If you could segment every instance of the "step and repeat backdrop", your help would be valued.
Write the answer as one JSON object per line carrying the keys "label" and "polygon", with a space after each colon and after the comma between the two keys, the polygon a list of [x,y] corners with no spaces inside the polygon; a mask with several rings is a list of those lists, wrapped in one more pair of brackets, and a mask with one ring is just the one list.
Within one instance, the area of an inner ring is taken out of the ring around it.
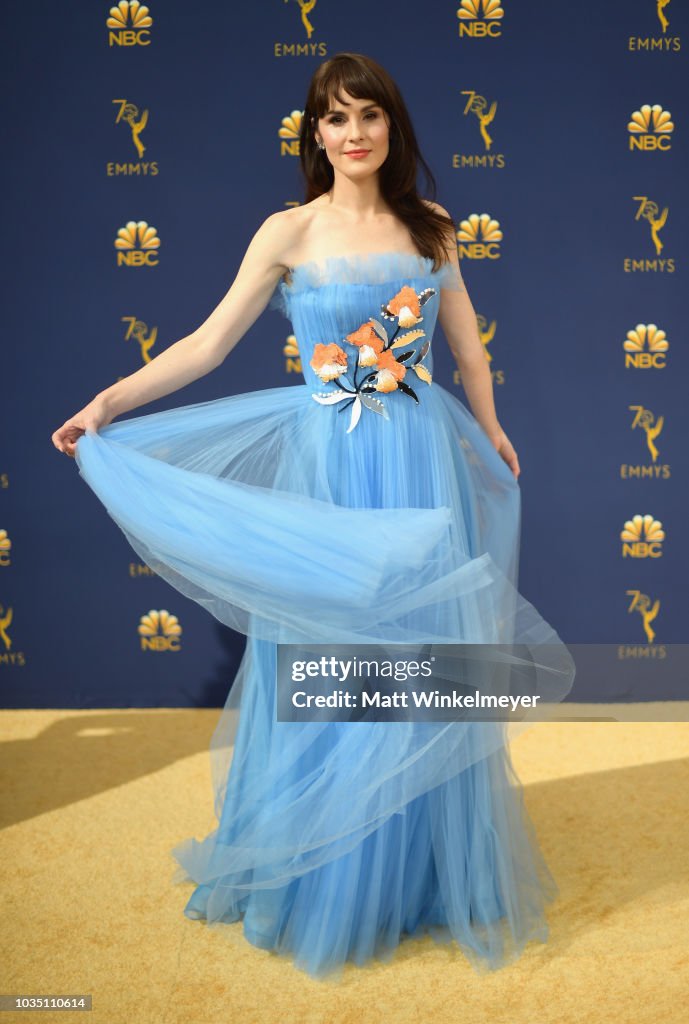
{"label": "step and repeat backdrop", "polygon": [[[438,188],[434,197],[455,219],[458,253],[492,376],[499,418],[520,454],[523,509],[519,588],[570,645],[578,665],[574,700],[668,700],[687,696],[687,345],[687,8],[678,4],[628,0],[582,7],[523,0],[408,3],[320,0],[265,0],[247,5],[121,0],[119,4],[15,5],[4,22],[4,183],[6,242],[0,481],[0,678],[6,707],[81,707],[222,705],[246,642],[142,564],[70,460],[51,445],[51,433],[110,383],[128,375],[201,324],[230,287],[251,237],[269,213],[303,202],[297,143],[307,85],[318,63],[341,50],[367,53],[388,68],[401,87]],[[268,308],[216,372],[128,416],[301,380],[297,341],[281,314]],[[440,327],[434,341],[435,381],[469,404]]]}

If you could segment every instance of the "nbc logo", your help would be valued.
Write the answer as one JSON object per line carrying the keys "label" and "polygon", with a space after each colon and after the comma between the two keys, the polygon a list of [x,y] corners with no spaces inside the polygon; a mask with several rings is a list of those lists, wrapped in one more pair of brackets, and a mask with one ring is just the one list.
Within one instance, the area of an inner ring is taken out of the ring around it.
{"label": "nbc logo", "polygon": [[491,37],[498,38],[501,34],[501,23],[504,16],[504,10],[501,0],[461,0],[457,13],[459,23],[458,28],[460,37],[481,38]]}
{"label": "nbc logo", "polygon": [[622,556],[636,558],[657,558],[662,556],[662,549],[661,545],[665,538],[661,523],[648,514],[642,516],[637,514],[630,520],[626,521],[620,535],[623,544],[622,549]]}
{"label": "nbc logo", "polygon": [[665,332],[654,324],[640,324],[629,330],[623,343],[625,355],[625,368],[644,369],[652,368],[657,369],[664,369],[666,365],[666,356],[669,346]]}
{"label": "nbc logo", "polygon": [[671,150],[671,137],[674,127],[670,113],[666,111],[658,104],[651,105],[645,104],[639,109],[633,112],[627,126],[629,134],[629,151],[639,151]]}
{"label": "nbc logo", "polygon": [[303,111],[294,109],[288,116],[282,117],[281,126],[278,132],[279,138],[284,141],[281,141],[280,155],[299,156],[299,137],[303,115]]}
{"label": "nbc logo", "polygon": [[493,219],[486,213],[479,214],[473,214],[461,221],[456,236],[459,242],[459,257],[473,259],[499,259],[501,254],[499,244],[503,237],[499,222]]}
{"label": "nbc logo", "polygon": [[114,245],[117,251],[117,266],[128,266],[137,267],[158,265],[158,250],[161,244],[156,229],[144,221],[129,221],[126,226],[118,229]]}
{"label": "nbc logo", "polygon": [[144,6],[137,0],[121,0],[118,4],[110,9],[106,23],[108,30],[108,43],[110,47],[116,46],[125,47],[137,45],[150,46],[150,34],[148,30],[153,23],[148,7]]}
{"label": "nbc logo", "polygon": [[166,610],[152,610],[141,616],[138,628],[141,650],[158,652],[171,651],[179,651],[182,629],[177,617]]}
{"label": "nbc logo", "polygon": [[0,567],[11,565],[10,554],[10,550],[12,545],[6,529],[0,527]]}
{"label": "nbc logo", "polygon": [[282,350],[285,360],[285,371],[288,372],[302,373],[302,369],[301,360],[297,340],[295,334],[289,334]]}

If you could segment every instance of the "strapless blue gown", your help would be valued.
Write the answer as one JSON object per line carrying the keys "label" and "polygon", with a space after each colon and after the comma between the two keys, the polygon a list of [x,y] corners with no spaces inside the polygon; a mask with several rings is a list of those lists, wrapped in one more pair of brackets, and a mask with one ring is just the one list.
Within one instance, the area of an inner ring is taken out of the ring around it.
{"label": "strapless blue gown", "polygon": [[313,977],[336,976],[347,962],[389,958],[405,935],[431,934],[438,942],[455,940],[476,970],[497,968],[518,956],[529,939],[547,939],[545,905],[558,891],[538,845],[509,753],[510,738],[530,722],[284,722],[276,720],[276,645],[283,642],[501,644],[516,688],[527,666],[531,689],[553,706],[569,693],[574,677],[573,658],[554,630],[517,590],[520,522],[520,487],[479,424],[459,399],[433,380],[433,336],[442,288],[463,289],[461,275],[448,264],[435,273],[431,259],[397,251],[305,262],[277,287],[270,304],[291,319],[301,359],[304,381],[125,419],[81,436],[75,453],[79,470],[143,561],[180,592],[247,637],[246,651],[212,739],[211,762],[218,827],[202,841],[190,838],[171,851],[178,866],[172,881],[195,884],[183,913],[219,928],[240,920],[248,942],[286,956]]}

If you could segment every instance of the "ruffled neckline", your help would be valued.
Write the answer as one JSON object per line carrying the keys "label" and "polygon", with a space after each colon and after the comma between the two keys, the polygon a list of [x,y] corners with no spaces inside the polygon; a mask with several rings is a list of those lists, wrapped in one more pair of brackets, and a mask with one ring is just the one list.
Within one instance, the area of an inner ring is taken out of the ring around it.
{"label": "ruffled neckline", "polygon": [[437,271],[433,269],[434,258],[397,250],[384,250],[376,252],[354,253],[309,260],[289,267],[290,281],[280,278],[269,302],[269,308],[277,310],[289,319],[291,302],[295,295],[328,286],[363,285],[374,286],[398,284],[405,281],[416,280],[429,282],[436,287],[457,290],[465,290],[461,274],[452,262],[446,262]]}
{"label": "ruffled neckline", "polygon": [[281,278],[279,284],[290,291],[297,291],[302,286],[312,286],[327,283],[331,278],[339,283],[383,283],[423,267],[423,272],[429,272],[434,260],[417,253],[402,252],[398,250],[384,250],[375,252],[360,252],[309,260],[289,267],[289,281]]}

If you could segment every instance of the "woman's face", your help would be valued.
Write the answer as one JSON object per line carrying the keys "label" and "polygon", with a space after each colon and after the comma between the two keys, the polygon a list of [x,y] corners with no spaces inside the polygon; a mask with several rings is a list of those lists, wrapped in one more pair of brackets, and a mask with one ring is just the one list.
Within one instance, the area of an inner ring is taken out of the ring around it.
{"label": "woman's face", "polygon": [[[343,102],[332,99],[329,109],[324,116],[318,119],[315,134],[316,141],[324,143],[326,156],[336,170],[351,178],[365,177],[377,171],[383,163],[389,153],[389,122],[384,110],[371,100],[355,98],[343,91]],[[361,150],[366,151],[361,155],[348,155]]]}

